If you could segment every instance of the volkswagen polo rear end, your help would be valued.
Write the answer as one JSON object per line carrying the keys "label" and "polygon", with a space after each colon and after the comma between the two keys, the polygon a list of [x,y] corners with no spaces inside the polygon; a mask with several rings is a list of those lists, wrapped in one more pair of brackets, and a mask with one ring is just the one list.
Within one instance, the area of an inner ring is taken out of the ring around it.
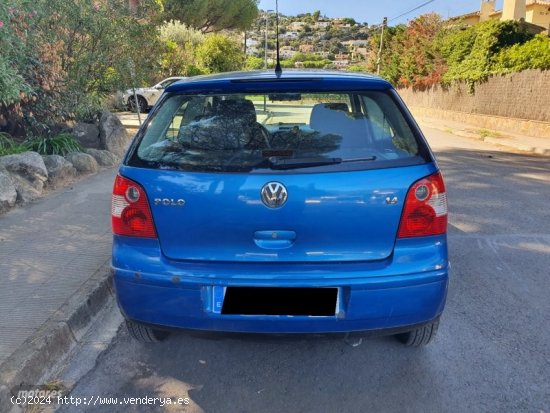
{"label": "volkswagen polo rear end", "polygon": [[423,136],[391,85],[376,77],[338,73],[289,71],[280,75],[259,72],[201,77],[181,82],[168,89],[134,139],[114,185],[112,213],[114,239],[112,263],[118,302],[133,336],[147,342],[161,337],[163,331],[175,328],[229,332],[280,333],[394,332],[409,345],[427,344],[434,336],[444,306],[448,281],[446,193],[442,177]]}

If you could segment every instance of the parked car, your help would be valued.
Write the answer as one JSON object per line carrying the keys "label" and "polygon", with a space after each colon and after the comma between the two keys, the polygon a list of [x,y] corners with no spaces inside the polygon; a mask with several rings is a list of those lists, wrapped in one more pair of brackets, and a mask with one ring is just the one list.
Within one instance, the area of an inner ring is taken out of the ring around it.
{"label": "parked car", "polygon": [[393,87],[381,78],[367,75],[319,71],[286,71],[279,76],[269,72],[247,72],[200,77],[170,86],[137,134],[116,177],[112,198],[113,252],[112,265],[118,303],[131,334],[142,342],[160,340],[173,328],[227,332],[278,333],[331,333],[370,332],[393,334],[409,346],[427,345],[435,336],[446,298],[448,281],[447,228],[447,200],[443,178],[424,136]]}
{"label": "parked car", "polygon": [[179,80],[185,79],[185,77],[169,77],[153,86],[145,88],[137,88],[135,89],[137,100],[137,107],[136,104],[136,100],[134,97],[134,89],[128,89],[123,94],[123,101],[127,106],[128,110],[136,112],[138,107],[140,112],[144,113],[154,106],[154,105],[167,87]]}

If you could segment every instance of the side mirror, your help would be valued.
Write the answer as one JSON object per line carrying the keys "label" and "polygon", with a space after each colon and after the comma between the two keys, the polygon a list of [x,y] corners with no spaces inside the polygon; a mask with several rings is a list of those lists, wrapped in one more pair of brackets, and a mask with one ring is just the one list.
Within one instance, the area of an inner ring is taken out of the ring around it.
{"label": "side mirror", "polygon": [[159,84],[158,84],[152,87],[155,89],[161,90],[165,88],[161,85]]}

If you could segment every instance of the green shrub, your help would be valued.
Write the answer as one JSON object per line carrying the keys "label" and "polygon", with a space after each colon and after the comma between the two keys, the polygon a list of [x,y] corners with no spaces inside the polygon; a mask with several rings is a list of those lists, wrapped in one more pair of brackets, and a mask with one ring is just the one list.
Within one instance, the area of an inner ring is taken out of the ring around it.
{"label": "green shrub", "polygon": [[94,94],[89,94],[87,95],[82,95],[77,100],[75,104],[74,111],[72,114],[75,120],[79,122],[90,123],[94,123],[98,121],[100,116],[103,109],[103,103],[108,99]]}
{"label": "green shrub", "polygon": [[252,56],[248,55],[250,56],[247,56],[246,65],[246,69],[249,70],[254,70],[263,69],[265,65],[265,63],[264,59],[258,57]]}
{"label": "green shrub", "polygon": [[526,43],[513,45],[512,47],[502,50],[497,57],[494,71],[498,73],[516,72],[528,69],[537,69],[546,70],[550,69],[550,38],[539,34],[534,38]]}
{"label": "green shrub", "polygon": [[[17,136],[33,135],[37,136],[48,135],[60,125],[76,116],[89,117],[91,111],[87,96],[103,97],[107,94],[134,84],[146,83],[158,72],[158,30],[150,21],[160,10],[160,2],[156,0],[141,0],[139,11],[145,13],[136,17],[130,13],[127,0],[92,1],[88,0],[76,0],[68,2],[64,0],[0,0],[0,7],[0,110],[0,119],[5,120],[4,128]],[[130,76],[129,63],[134,60],[135,74]]]}
{"label": "green shrub", "polygon": [[61,133],[52,137],[45,136],[41,137],[34,137],[26,141],[25,145],[28,150],[34,151],[39,153],[42,155],[65,155],[71,152],[82,151],[82,147],[74,137],[74,136],[68,133]]}
{"label": "green shrub", "polygon": [[466,29],[464,33],[452,33],[447,39],[443,40],[443,57],[447,59],[448,70],[443,77],[445,84],[454,81],[466,81],[471,84],[484,80],[492,74],[496,73],[495,68],[499,53],[507,48],[523,44],[534,36],[527,32],[525,26],[519,22],[511,21],[500,22],[491,20],[476,25]]}
{"label": "green shrub", "polygon": [[9,134],[0,132],[0,156],[15,154],[20,153],[26,151],[26,147],[15,141]]}
{"label": "green shrub", "polygon": [[184,71],[182,74],[184,76],[194,76],[207,74],[207,72],[203,69],[194,64],[189,64],[185,66]]}
{"label": "green shrub", "polygon": [[349,65],[346,69],[347,72],[363,73],[367,73],[368,71],[368,69],[366,65],[364,64],[352,64],[354,65]]}

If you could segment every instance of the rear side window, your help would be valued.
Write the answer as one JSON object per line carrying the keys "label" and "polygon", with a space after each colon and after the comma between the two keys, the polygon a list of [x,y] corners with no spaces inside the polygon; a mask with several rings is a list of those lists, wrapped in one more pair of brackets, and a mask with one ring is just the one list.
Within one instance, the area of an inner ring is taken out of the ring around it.
{"label": "rear side window", "polygon": [[141,166],[208,172],[236,172],[286,170],[308,170],[312,168],[327,170],[341,170],[390,167],[426,163],[425,151],[392,96],[385,92],[374,91],[355,93],[276,93],[257,95],[172,95],[165,99],[142,133],[129,163]]}

